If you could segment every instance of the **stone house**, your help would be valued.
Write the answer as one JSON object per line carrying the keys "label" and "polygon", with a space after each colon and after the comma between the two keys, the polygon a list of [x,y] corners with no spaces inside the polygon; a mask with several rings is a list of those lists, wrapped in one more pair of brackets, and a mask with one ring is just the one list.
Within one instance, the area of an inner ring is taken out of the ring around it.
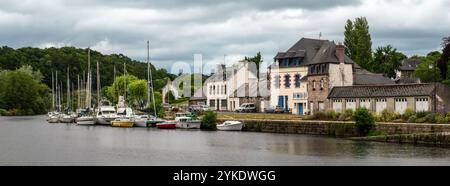
{"label": "stone house", "polygon": [[376,85],[352,86],[334,87],[330,93],[328,98],[332,104],[330,108],[338,112],[342,112],[349,109],[355,110],[360,107],[365,107],[376,113],[380,113],[386,109],[391,112],[402,114],[408,109],[410,109],[415,112],[430,112],[435,111],[437,100],[433,99],[435,98],[436,89],[433,84],[403,84],[401,85]]}
{"label": "stone house", "polygon": [[413,77],[413,74],[416,69],[416,68],[423,62],[417,59],[406,59],[401,62],[401,64],[402,64],[399,69],[396,73],[396,82],[400,84],[409,83],[420,83],[420,79]]}

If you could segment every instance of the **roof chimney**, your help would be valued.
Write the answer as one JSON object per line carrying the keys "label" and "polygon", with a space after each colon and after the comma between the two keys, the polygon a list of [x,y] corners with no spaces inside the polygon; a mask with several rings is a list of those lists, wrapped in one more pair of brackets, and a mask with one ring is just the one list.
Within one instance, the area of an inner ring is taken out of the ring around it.
{"label": "roof chimney", "polygon": [[345,62],[345,47],[340,41],[336,47],[336,55],[339,61],[339,63],[344,64]]}

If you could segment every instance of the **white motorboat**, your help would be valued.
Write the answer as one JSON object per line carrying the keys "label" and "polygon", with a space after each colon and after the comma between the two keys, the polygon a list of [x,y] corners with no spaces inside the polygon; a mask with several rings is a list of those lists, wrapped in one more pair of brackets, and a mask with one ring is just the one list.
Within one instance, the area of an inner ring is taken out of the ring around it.
{"label": "white motorboat", "polygon": [[134,119],[135,126],[138,127],[148,127],[148,123],[146,123],[152,119],[152,118],[147,115],[136,115]]}
{"label": "white motorboat", "polygon": [[177,128],[186,129],[200,129],[201,125],[201,121],[199,120],[195,120],[191,117],[177,117],[175,121],[176,121],[177,125],[176,123]]}
{"label": "white motorboat", "polygon": [[91,116],[83,116],[76,119],[77,126],[78,125],[95,125],[96,122],[95,117]]}
{"label": "white motorboat", "polygon": [[219,130],[226,131],[242,131],[243,125],[243,123],[238,121],[227,121],[220,125],[217,125],[217,129]]}
{"label": "white motorboat", "polygon": [[111,125],[111,122],[118,118],[118,116],[114,107],[110,106],[101,106],[98,111],[97,113],[96,120],[96,124],[103,125]]}

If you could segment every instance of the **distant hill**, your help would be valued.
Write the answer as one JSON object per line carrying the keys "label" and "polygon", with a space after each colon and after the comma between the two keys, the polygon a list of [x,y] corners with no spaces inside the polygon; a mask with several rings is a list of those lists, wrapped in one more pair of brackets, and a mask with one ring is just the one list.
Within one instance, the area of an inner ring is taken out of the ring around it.
{"label": "distant hill", "polygon": [[[39,70],[44,76],[44,82],[51,88],[52,71],[58,71],[58,80],[63,81],[64,87],[66,83],[67,66],[70,68],[70,80],[76,87],[77,83],[77,75],[80,75],[80,80],[83,76],[83,72],[87,73],[88,65],[88,49],[84,49],[72,47],[54,48],[50,48],[44,49],[27,47],[25,48],[15,49],[5,46],[0,48],[0,69],[7,70],[14,70],[26,65],[32,66],[35,70]],[[118,76],[123,74],[124,62],[126,62],[128,73],[142,79],[147,79],[147,64],[131,59],[128,57],[121,54],[117,54],[105,55],[99,52],[91,50],[91,68],[93,79],[93,87],[96,87],[96,62],[99,61],[100,67],[101,87],[107,86],[112,84],[114,79],[114,65],[116,68],[116,75]],[[155,70],[155,68],[152,64],[153,74],[156,90],[161,90],[165,83],[163,80],[167,78],[175,79],[177,75],[169,74],[166,69],[161,69]]]}

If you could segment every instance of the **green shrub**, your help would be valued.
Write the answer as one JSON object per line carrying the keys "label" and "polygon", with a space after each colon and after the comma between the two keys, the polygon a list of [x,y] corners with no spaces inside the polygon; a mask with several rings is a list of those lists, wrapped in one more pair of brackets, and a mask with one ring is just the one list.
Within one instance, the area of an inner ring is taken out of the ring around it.
{"label": "green shrub", "polygon": [[381,114],[381,121],[386,122],[390,122],[396,120],[400,118],[400,115],[389,111],[386,109],[384,109]]}
{"label": "green shrub", "polygon": [[217,113],[216,113],[212,111],[207,111],[203,117],[202,120],[201,129],[204,130],[215,130],[217,129],[216,124],[217,126]]}
{"label": "green shrub", "polygon": [[409,118],[413,116],[414,114],[415,116],[415,113],[412,109],[408,108],[402,116],[402,120],[406,122],[407,120],[408,122]]}
{"label": "green shrub", "polygon": [[440,124],[444,123],[448,123],[449,121],[445,114],[436,114],[435,119],[436,123],[440,123]]}
{"label": "green shrub", "polygon": [[428,114],[425,118],[425,122],[430,123],[436,123],[436,115],[438,114],[432,113]]}
{"label": "green shrub", "polygon": [[314,119],[317,120],[328,120],[327,116],[325,112],[315,112],[314,115]]}
{"label": "green shrub", "polygon": [[363,107],[364,108],[358,108],[354,114],[353,115],[353,120],[355,121],[356,127],[360,135],[367,135],[373,128],[375,124],[375,121],[373,116],[369,111],[369,110]]}
{"label": "green shrub", "polygon": [[409,123],[416,123],[417,118],[418,119],[416,115],[412,115],[414,116],[409,117],[407,121]]}
{"label": "green shrub", "polygon": [[157,117],[160,118],[165,118],[166,114],[164,110],[165,109],[160,109],[157,114]]}
{"label": "green shrub", "polygon": [[0,109],[0,116],[5,116],[9,115],[8,111],[4,109]]}
{"label": "green shrub", "polygon": [[340,117],[343,118],[344,121],[347,121],[352,120],[353,114],[354,116],[354,111],[352,109],[348,109],[342,114],[344,115]]}
{"label": "green shrub", "polygon": [[337,113],[333,110],[327,110],[325,113],[325,117],[328,119],[334,120],[338,119],[339,115],[339,113]]}
{"label": "green shrub", "polygon": [[421,118],[425,117],[430,113],[428,112],[417,112],[416,114],[417,118]]}

